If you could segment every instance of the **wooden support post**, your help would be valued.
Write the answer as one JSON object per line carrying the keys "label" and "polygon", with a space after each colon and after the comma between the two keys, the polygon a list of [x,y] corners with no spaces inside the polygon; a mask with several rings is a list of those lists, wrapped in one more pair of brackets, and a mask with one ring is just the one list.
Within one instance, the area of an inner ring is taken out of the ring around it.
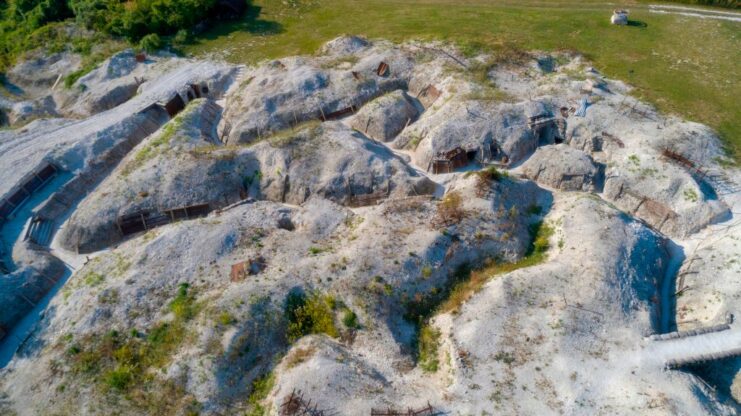
{"label": "wooden support post", "polygon": [[321,106],[319,106],[319,109],[321,114],[322,120],[326,122],[327,121],[325,115]]}
{"label": "wooden support post", "polygon": [[406,123],[403,129],[404,130],[408,127],[411,122],[411,118],[408,118]]}
{"label": "wooden support post", "polygon": [[145,218],[144,217],[143,213],[140,213],[140,218],[146,232],[148,229]]}

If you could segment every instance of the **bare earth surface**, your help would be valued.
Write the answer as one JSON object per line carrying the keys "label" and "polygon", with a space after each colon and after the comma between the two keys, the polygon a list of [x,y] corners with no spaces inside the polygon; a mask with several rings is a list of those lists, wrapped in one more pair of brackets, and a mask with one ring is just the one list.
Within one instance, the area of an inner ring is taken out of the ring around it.
{"label": "bare earth surface", "polygon": [[[56,174],[0,218],[0,328],[4,336],[0,352],[0,414],[284,414],[293,391],[328,414],[368,415],[372,408],[403,410],[431,405],[439,414],[738,415],[741,391],[741,328],[735,320],[741,294],[741,176],[736,168],[721,165],[722,147],[712,129],[659,112],[631,97],[629,85],[602,77],[581,55],[531,53],[505,63],[484,55],[466,60],[447,44],[398,44],[344,36],[328,43],[317,56],[288,57],[248,68],[160,55],[138,63],[129,50],[113,57],[68,89],[51,90],[50,79],[10,79],[36,94],[31,103],[10,105],[13,127],[0,132],[0,202],[11,201],[49,163]],[[482,269],[518,262],[527,266],[489,276],[455,307],[432,315],[423,330],[433,334],[435,348],[421,355],[413,306],[434,298],[465,268]],[[298,336],[288,306],[296,293],[305,293],[329,317]],[[532,262],[533,223],[551,230],[541,262]],[[176,93],[182,105],[168,115]],[[657,7],[656,12],[683,12]]]}

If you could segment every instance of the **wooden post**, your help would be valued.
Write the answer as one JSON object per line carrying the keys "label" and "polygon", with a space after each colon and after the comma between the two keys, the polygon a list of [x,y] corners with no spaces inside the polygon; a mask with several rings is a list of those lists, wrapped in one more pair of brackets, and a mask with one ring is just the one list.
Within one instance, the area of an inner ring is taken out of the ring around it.
{"label": "wooden post", "polygon": [[325,115],[321,106],[319,106],[319,109],[321,114],[322,120],[326,122],[327,121]]}
{"label": "wooden post", "polygon": [[51,91],[54,91],[62,78],[62,73],[60,73],[57,78],[51,89]]}
{"label": "wooden post", "polygon": [[403,130],[404,130],[408,127],[411,122],[411,118],[408,118],[408,119],[405,125]]}

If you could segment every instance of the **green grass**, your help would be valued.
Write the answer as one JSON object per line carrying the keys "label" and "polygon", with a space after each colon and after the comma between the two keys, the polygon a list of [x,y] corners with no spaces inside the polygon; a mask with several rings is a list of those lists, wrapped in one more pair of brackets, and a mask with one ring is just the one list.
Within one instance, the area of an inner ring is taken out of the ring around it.
{"label": "green grass", "polygon": [[439,366],[438,352],[440,340],[440,331],[429,325],[425,325],[420,328],[418,338],[418,363],[423,370],[427,372],[436,372]]}
{"label": "green grass", "polygon": [[609,24],[611,9],[617,6],[598,1],[587,1],[505,0],[496,2],[485,0],[429,0],[411,1],[389,0],[322,0],[287,2],[276,0],[256,0],[256,10],[243,21],[221,25],[195,38],[195,43],[186,47],[185,52],[197,55],[226,51],[225,58],[233,62],[248,63],[289,55],[314,53],[324,42],[341,34],[349,33],[400,41],[411,39],[439,39],[462,45],[471,53],[481,49],[498,50],[514,47],[527,50],[577,50],[583,53],[607,76],[625,81],[636,87],[633,94],[654,104],[662,111],[707,124],[717,130],[737,160],[741,154],[741,106],[737,105],[737,97],[741,96],[738,64],[741,60],[741,39],[738,35],[739,23],[649,13],[644,4],[628,3],[632,19],[645,23],[646,27],[616,27]]}
{"label": "green grass", "polygon": [[198,106],[193,104],[201,100],[200,99],[189,102],[185,109],[163,127],[159,135],[150,140],[146,145],[136,152],[133,157],[123,168],[121,174],[127,176],[141,167],[147,162],[160,154],[169,150],[171,142],[180,128],[195,115],[194,110]]}
{"label": "green grass", "polygon": [[178,399],[184,395],[183,390],[153,376],[153,371],[164,368],[188,338],[187,322],[197,314],[194,296],[188,292],[188,285],[181,285],[175,297],[168,307],[176,315],[172,321],[157,323],[145,336],[134,329],[125,334],[112,330],[104,334],[88,334],[76,340],[69,334],[60,339],[60,344],[66,345],[66,354],[71,372],[74,377],[95,382],[91,384],[99,392],[126,397],[136,408],[153,410],[150,414],[163,414],[164,410],[171,411],[184,405]]}
{"label": "green grass", "polygon": [[343,309],[342,319],[343,325],[347,328],[352,329],[356,329],[360,326],[358,321],[357,314],[353,311],[348,308]]}
{"label": "green grass", "polygon": [[250,409],[247,413],[248,416],[262,416],[268,414],[268,409],[262,404],[274,386],[275,380],[274,373],[270,372],[254,380],[252,384],[252,389],[247,403],[250,405]]}

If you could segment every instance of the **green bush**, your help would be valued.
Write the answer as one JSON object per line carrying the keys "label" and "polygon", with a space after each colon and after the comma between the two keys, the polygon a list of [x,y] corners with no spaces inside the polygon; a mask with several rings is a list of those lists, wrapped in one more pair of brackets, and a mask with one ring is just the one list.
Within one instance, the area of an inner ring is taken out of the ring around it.
{"label": "green bush", "polygon": [[177,296],[170,304],[169,307],[178,319],[187,320],[193,317],[196,311],[195,304],[195,297],[191,294],[188,293],[189,284],[183,283],[179,285]]}
{"label": "green bush", "polygon": [[161,39],[156,33],[152,33],[143,37],[139,43],[139,48],[147,52],[152,53],[162,48],[163,44]]}
{"label": "green bush", "polygon": [[355,329],[359,327],[359,325],[356,313],[348,308],[346,308],[343,314],[342,319],[343,324],[348,328]]}
{"label": "green bush", "polygon": [[90,29],[128,38],[132,40],[139,40],[150,34],[171,35],[182,29],[187,29],[204,20],[213,13],[217,4],[217,0],[190,0],[186,1],[172,0],[141,0],[126,2],[122,2],[118,0],[70,0],[70,6],[78,23]]}
{"label": "green bush", "polygon": [[114,389],[119,390],[125,390],[133,379],[133,369],[129,366],[124,365],[116,368],[106,373],[104,380],[107,386]]}
{"label": "green bush", "polygon": [[335,325],[333,309],[336,305],[334,298],[328,295],[323,295],[314,291],[308,295],[298,292],[290,292],[286,299],[284,310],[288,323],[287,337],[290,342],[294,342],[303,336],[310,334],[324,333],[332,337],[338,337],[339,333]]}
{"label": "green bush", "polygon": [[550,247],[549,240],[555,231],[553,229],[548,223],[538,222],[531,225],[530,230],[533,240],[532,244],[528,252],[528,255],[543,256]]}

